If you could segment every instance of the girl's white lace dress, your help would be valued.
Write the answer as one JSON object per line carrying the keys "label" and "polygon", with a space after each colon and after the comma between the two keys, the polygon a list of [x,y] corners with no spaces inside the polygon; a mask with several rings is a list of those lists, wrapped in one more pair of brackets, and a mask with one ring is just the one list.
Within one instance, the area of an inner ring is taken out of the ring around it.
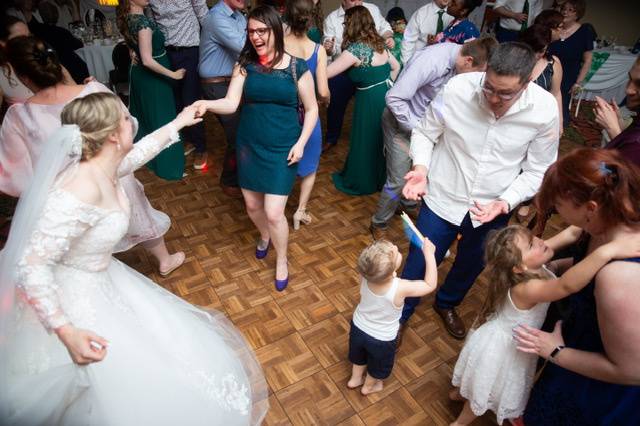
{"label": "girl's white lace dress", "polygon": [[540,328],[546,316],[549,303],[541,303],[528,310],[520,310],[514,305],[509,291],[501,307],[492,318],[478,328],[470,331],[455,366],[452,381],[453,386],[458,387],[462,396],[469,401],[472,411],[479,416],[487,410],[493,411],[497,417],[498,424],[502,424],[504,419],[517,418],[522,414],[526,405],[533,382],[537,359],[536,355],[524,353],[517,350],[515,341],[512,337],[514,327],[525,324],[535,328]]}
{"label": "girl's white lace dress", "polygon": [[[2,343],[8,351],[8,377],[4,377],[3,407],[9,405],[10,411],[1,423],[24,425],[112,425],[116,426],[195,425],[230,425],[259,424],[267,410],[267,388],[260,368],[250,348],[235,328],[218,312],[201,310],[185,302],[112,257],[114,247],[126,233],[129,226],[130,210],[107,210],[84,203],[58,186],[50,192],[42,217],[30,238],[28,247],[18,266],[18,299],[8,340]],[[76,327],[93,331],[110,341],[104,361],[84,366],[74,365],[65,347],[51,330],[69,322]],[[158,153],[160,144],[148,136],[137,144],[118,169],[120,176],[128,175]]]}

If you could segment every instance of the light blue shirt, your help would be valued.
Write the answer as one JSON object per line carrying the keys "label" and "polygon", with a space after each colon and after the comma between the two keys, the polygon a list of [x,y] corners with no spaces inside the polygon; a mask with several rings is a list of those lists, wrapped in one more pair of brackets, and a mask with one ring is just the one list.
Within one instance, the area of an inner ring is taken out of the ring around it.
{"label": "light blue shirt", "polygon": [[410,132],[418,123],[424,114],[427,107],[447,81],[456,74],[455,64],[457,56],[462,46],[457,44],[448,43],[429,45],[415,52],[409,61],[404,67],[396,82],[386,95],[387,106],[398,122],[400,128],[406,132]]}
{"label": "light blue shirt", "polygon": [[211,8],[205,17],[201,31],[199,54],[200,55],[199,74],[201,78],[207,78],[231,76],[233,68],[245,43],[247,22],[245,17],[238,11],[233,11],[225,2],[221,0]]}

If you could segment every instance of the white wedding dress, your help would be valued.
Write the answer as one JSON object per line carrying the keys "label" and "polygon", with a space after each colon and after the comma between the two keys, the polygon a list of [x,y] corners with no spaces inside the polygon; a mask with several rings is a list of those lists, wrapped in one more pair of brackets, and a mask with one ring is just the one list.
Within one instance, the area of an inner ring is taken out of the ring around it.
{"label": "white wedding dress", "polygon": [[[42,215],[27,245],[27,249],[18,264],[17,296],[7,339],[3,344],[7,363],[0,398],[8,413],[2,413],[2,424],[31,425],[111,425],[115,426],[198,425],[233,425],[260,424],[267,410],[267,387],[261,370],[250,348],[236,329],[218,312],[201,310],[182,300],[112,257],[114,247],[128,230],[130,210],[107,210],[82,202],[57,184],[50,192]],[[95,332],[109,341],[106,357],[101,361],[83,367],[73,363],[66,349],[52,330],[66,323]],[[162,147],[151,135],[137,143],[118,170],[121,176],[129,174],[153,157]]]}

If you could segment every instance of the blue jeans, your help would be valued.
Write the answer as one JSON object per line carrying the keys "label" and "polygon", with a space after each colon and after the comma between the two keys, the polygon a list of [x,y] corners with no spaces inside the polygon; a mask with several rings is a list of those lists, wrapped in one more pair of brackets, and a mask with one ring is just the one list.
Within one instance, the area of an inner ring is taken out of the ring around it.
{"label": "blue jeans", "polygon": [[350,100],[354,95],[356,90],[354,85],[347,75],[347,71],[335,76],[328,81],[331,95],[331,101],[327,110],[327,128],[325,142],[331,144],[336,144],[340,136],[347,106]]}
{"label": "blue jeans", "polygon": [[[468,212],[459,226],[446,221],[430,210],[423,201],[416,224],[417,228],[436,246],[435,259],[439,266],[449,248],[459,233],[462,236],[458,243],[458,249],[454,263],[443,284],[437,292],[435,304],[440,308],[450,309],[459,305],[484,267],[484,242],[489,231],[505,227],[511,215],[500,215],[490,222],[474,228]],[[425,267],[424,255],[420,248],[411,245],[405,266],[402,273],[402,279],[424,279]],[[400,322],[404,323],[410,318],[420,301],[420,297],[406,298]]]}
{"label": "blue jeans", "polygon": [[[178,49],[174,51],[167,47],[167,53],[172,66],[174,70],[182,68],[186,70],[185,76],[182,80],[178,80],[174,86],[174,92],[176,104],[176,108],[178,113],[185,107],[202,98],[200,80],[198,71],[199,57],[199,50],[198,46]],[[206,147],[204,127],[204,123],[202,122],[192,126],[184,128],[181,132],[194,147],[197,153],[206,153]]]}

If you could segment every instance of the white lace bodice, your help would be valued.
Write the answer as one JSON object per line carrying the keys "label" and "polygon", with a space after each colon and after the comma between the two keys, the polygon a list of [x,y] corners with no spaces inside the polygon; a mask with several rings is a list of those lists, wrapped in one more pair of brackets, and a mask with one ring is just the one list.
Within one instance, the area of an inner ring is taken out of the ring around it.
{"label": "white lace bodice", "polygon": [[[17,285],[28,301],[34,308],[42,324],[50,331],[69,322],[59,303],[58,296],[59,283],[55,282],[55,269],[61,265],[89,272],[98,272],[106,270],[109,265],[114,247],[126,233],[129,226],[130,209],[120,210],[107,210],[81,201],[72,194],[60,188],[54,187],[50,192],[35,230],[31,234],[25,251],[17,266]],[[118,170],[119,176],[128,175],[144,164],[177,139],[173,137],[169,140],[158,141],[154,133],[140,140],[122,162]]]}

